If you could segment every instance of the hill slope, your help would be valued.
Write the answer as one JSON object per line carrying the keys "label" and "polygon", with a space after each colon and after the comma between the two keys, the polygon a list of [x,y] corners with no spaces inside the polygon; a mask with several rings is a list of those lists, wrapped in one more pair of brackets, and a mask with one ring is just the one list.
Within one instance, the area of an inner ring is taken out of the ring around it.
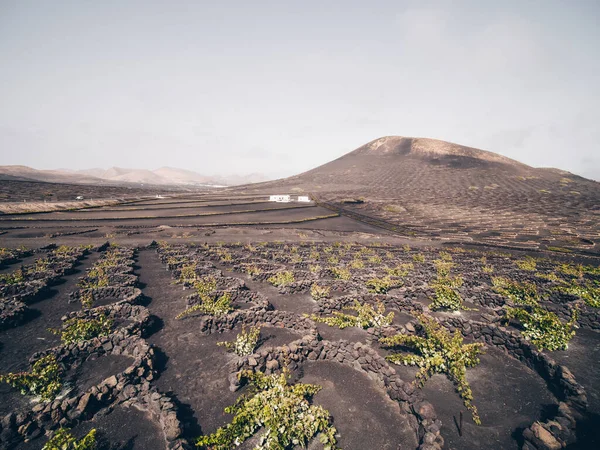
{"label": "hill slope", "polygon": [[593,249],[596,242],[600,244],[599,232],[600,184],[563,171],[534,168],[495,153],[432,139],[399,137],[395,136],[376,139],[337,159],[307,172],[289,178],[243,187],[246,192],[276,193],[281,192],[312,193],[322,201],[334,207],[380,219],[396,225],[408,234],[431,238],[481,242],[535,248],[540,246]]}
{"label": "hill slope", "polygon": [[212,187],[243,184],[266,180],[265,176],[260,174],[222,176],[220,177],[207,176],[188,170],[169,167],[164,167],[154,170],[113,167],[106,169],[97,168],[78,170],[59,169],[55,170],[38,170],[30,167],[18,165],[0,166],[0,179],[11,180],[34,181],[98,185],[127,185],[136,186],[140,184],[158,186],[167,186]]}

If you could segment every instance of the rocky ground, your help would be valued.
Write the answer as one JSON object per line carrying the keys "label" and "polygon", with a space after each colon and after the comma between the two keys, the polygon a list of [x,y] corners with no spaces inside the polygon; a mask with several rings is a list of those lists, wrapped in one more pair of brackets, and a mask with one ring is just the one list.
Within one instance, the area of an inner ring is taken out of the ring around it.
{"label": "rocky ground", "polygon": [[[479,449],[483,447],[524,449],[597,448],[600,378],[596,370],[600,345],[597,296],[600,281],[599,260],[589,251],[560,252],[475,246],[411,237],[386,224],[338,213],[318,204],[274,204],[255,194],[231,196],[213,194],[184,196],[85,210],[27,215],[4,215],[0,220],[2,251],[0,255],[0,348],[1,374],[32,371],[36,362],[46,357],[56,360],[61,382],[53,400],[44,400],[38,395],[24,395],[6,383],[0,383],[0,448],[40,449],[58,428],[70,429],[78,439],[96,428],[99,449],[191,448],[199,436],[212,434],[233,420],[224,409],[252,391],[238,377],[245,370],[267,374],[289,373],[290,383],[307,383],[320,386],[311,403],[327,410],[341,448]],[[394,364],[389,358],[392,353],[413,354],[408,347],[388,348],[380,340],[400,333],[424,337],[419,317],[434,318],[444,330],[464,336],[464,342],[484,344],[478,363],[466,368],[466,379],[481,421],[478,425],[446,372],[433,374],[422,386],[414,383],[418,367]],[[519,318],[504,318],[526,289],[534,289],[537,309],[556,318],[555,327],[567,329],[573,309],[578,309],[577,327],[565,350],[540,349]],[[256,347],[242,357],[217,344],[232,341],[251,326],[261,327]],[[372,307],[369,321],[341,329],[322,320],[342,313],[357,316],[355,300],[363,308]],[[72,324],[110,322],[110,326],[70,341],[66,338]],[[226,298],[229,305],[220,313],[202,308]],[[260,430],[241,447],[254,448],[264,430]],[[437,307],[440,300],[458,301],[458,308]],[[308,447],[321,448],[317,438]]]}

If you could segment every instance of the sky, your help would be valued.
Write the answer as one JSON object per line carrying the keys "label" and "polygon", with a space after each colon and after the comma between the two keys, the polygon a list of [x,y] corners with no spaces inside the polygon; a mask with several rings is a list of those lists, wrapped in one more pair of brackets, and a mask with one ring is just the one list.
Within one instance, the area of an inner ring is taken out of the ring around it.
{"label": "sky", "polygon": [[431,137],[496,152],[537,167],[557,167],[600,181],[600,4],[597,0],[413,1],[256,1],[0,0],[0,165],[21,164],[41,169],[62,168],[78,169],[114,166],[151,169],[169,165],[210,175],[261,173],[271,176],[290,176],[330,161],[378,137],[390,135]]}

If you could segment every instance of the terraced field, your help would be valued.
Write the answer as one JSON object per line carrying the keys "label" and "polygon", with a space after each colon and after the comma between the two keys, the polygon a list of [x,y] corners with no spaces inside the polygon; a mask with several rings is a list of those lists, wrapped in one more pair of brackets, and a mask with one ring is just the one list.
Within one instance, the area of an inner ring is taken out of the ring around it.
{"label": "terraced field", "polygon": [[[349,449],[378,448],[462,449],[497,448],[595,448],[600,410],[600,376],[589,367],[599,346],[600,269],[595,258],[536,258],[520,253],[412,246],[384,242],[367,245],[350,241],[289,243],[252,240],[246,244],[217,242],[211,237],[212,243],[182,243],[174,238],[134,245],[107,243],[4,251],[1,348],[2,373],[34,373],[42,366],[55,369],[54,378],[25,386],[23,396],[7,378],[0,391],[1,448],[41,449],[56,430],[65,429],[80,439],[94,428],[99,448],[189,448],[201,438],[219,448],[230,448],[222,434],[233,417],[223,411],[240,398],[256,395],[244,382],[251,372],[270,377],[285,373],[289,384],[319,386],[306,404],[324,411],[326,421],[305,436],[332,436],[338,447]],[[286,438],[264,424],[250,432],[231,429],[246,449],[256,445],[266,436]],[[537,321],[509,313],[517,310],[545,316],[554,326],[537,329]],[[479,353],[470,364],[464,360],[468,347]],[[244,341],[243,351],[223,344]],[[436,352],[448,359],[437,367]],[[577,328],[570,323],[574,311],[578,311]],[[419,370],[425,377],[417,383]]]}
{"label": "terraced field", "polygon": [[[554,170],[535,169],[497,155],[437,141],[383,137],[323,167],[286,180],[201,193],[177,193],[165,198],[131,198],[96,207],[52,212],[0,214],[0,449],[55,449],[67,442],[85,449],[92,440],[98,449],[277,449],[306,448],[460,450],[488,448],[537,450],[600,449],[600,297],[599,212],[600,191],[597,183]],[[277,203],[267,201],[269,194],[311,194],[312,203]]]}

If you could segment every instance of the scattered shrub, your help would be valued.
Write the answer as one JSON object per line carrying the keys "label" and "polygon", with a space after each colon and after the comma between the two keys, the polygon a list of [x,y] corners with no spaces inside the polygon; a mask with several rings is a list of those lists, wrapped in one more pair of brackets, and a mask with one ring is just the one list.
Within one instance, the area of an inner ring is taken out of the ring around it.
{"label": "scattered shrub", "polygon": [[332,273],[334,278],[338,279],[347,280],[345,281],[350,280],[352,276],[350,271],[347,269],[340,267],[330,267],[330,269]]}
{"label": "scattered shrub", "polygon": [[522,333],[525,338],[529,340],[540,350],[546,349],[551,351],[558,350],[566,350],[568,347],[568,343],[575,334],[574,328],[576,327],[578,312],[577,308],[572,309],[571,314],[571,319],[564,324],[557,315],[539,306],[520,306],[518,307],[507,307],[505,311],[505,318],[507,321],[514,318],[520,321],[524,329]]}
{"label": "scattered shrub", "polygon": [[289,285],[295,281],[293,273],[289,271],[282,271],[273,276],[269,277],[267,281],[276,287]]}
{"label": "scattered shrub", "polygon": [[352,310],[356,312],[356,316],[339,312],[333,312],[332,316],[324,317],[317,316],[313,314],[309,317],[317,322],[319,322],[342,329],[349,327],[356,327],[365,329],[373,327],[383,327],[391,324],[394,316],[392,311],[388,315],[384,315],[385,311],[384,303],[378,302],[376,310],[371,305],[366,303],[362,304],[355,299],[354,305],[345,307],[346,310]]}
{"label": "scattered shrub", "polygon": [[323,268],[319,265],[317,264],[315,265],[309,265],[309,271],[312,273],[317,273],[321,271],[322,269]]}
{"label": "scattered shrub", "polygon": [[234,415],[232,421],[212,434],[199,437],[195,445],[213,450],[229,450],[239,445],[255,434],[261,427],[265,430],[259,438],[256,449],[281,450],[298,446],[305,448],[311,439],[318,434],[325,449],[332,450],[336,448],[336,430],[331,424],[329,412],[320,406],[311,405],[309,401],[321,388],[320,386],[300,383],[291,386],[287,381],[288,375],[287,371],[279,375],[266,375],[260,372],[244,371],[240,376],[248,381],[251,387],[251,392],[240,397],[233,406],[226,408],[224,412]]}
{"label": "scattered shrub", "polygon": [[311,285],[310,293],[311,297],[316,300],[317,300],[330,297],[330,287],[319,286],[319,285],[315,283]]}
{"label": "scattered shrub", "polygon": [[61,377],[62,371],[56,360],[56,358],[52,353],[39,359],[34,363],[30,372],[26,372],[10,373],[6,375],[0,375],[0,382],[4,382],[19,390],[24,395],[31,395],[38,396],[43,400],[48,401],[53,400],[60,391],[62,387]]}
{"label": "scattered shrub", "polygon": [[536,259],[530,256],[526,256],[523,260],[518,260],[514,263],[518,266],[519,269],[527,271],[536,271],[537,269],[537,264]]}
{"label": "scattered shrub", "polygon": [[215,277],[211,276],[204,276],[196,281],[194,284],[194,287],[197,293],[201,297],[208,296],[216,290],[217,284]]}
{"label": "scattered shrub", "polygon": [[256,348],[260,337],[261,328],[257,326],[251,326],[248,332],[244,324],[241,331],[233,342],[218,342],[217,345],[226,347],[228,351],[234,352],[239,356],[247,356],[252,354]]}
{"label": "scattered shrub", "polygon": [[494,277],[492,280],[493,286],[495,291],[511,300],[517,304],[524,305],[538,305],[538,292],[535,284],[527,282],[522,283],[510,280],[503,277]]}
{"label": "scattered shrub", "polygon": [[390,290],[392,286],[399,286],[403,283],[399,280],[393,280],[388,276],[381,278],[374,278],[367,281],[366,285],[370,292],[375,293],[382,294],[386,294]]}
{"label": "scattered shrub", "polygon": [[73,434],[68,430],[64,428],[61,428],[55,432],[52,437],[44,446],[42,450],[96,450],[96,429],[92,429],[89,433],[80,440],[77,440]]}
{"label": "scattered shrub", "polygon": [[566,275],[568,275],[579,278],[582,278],[584,274],[584,268],[582,264],[577,265],[564,263],[558,266],[558,271]]}
{"label": "scattered shrub", "polygon": [[405,334],[398,334],[394,336],[380,339],[384,347],[391,348],[402,346],[414,349],[418,354],[403,354],[397,353],[387,356],[386,359],[393,363],[416,366],[420,368],[416,375],[415,384],[422,388],[429,378],[436,373],[444,373],[453,382],[467,409],[471,411],[473,419],[476,424],[481,424],[477,409],[472,403],[473,397],[472,391],[466,379],[466,368],[476,366],[480,361],[478,355],[482,353],[483,343],[464,344],[462,335],[457,329],[453,336],[434,319],[419,314],[418,319],[422,326],[422,336]]}
{"label": "scattered shrub", "polygon": [[431,304],[429,306],[431,310],[436,311],[441,309],[445,310],[456,311],[467,309],[463,304],[463,300],[458,292],[450,286],[440,284],[435,287],[435,294]]}
{"label": "scattered shrub", "polygon": [[364,267],[364,263],[362,260],[358,259],[352,259],[354,260],[350,263],[350,267],[356,269],[363,269]]}
{"label": "scattered shrub", "polygon": [[425,262],[425,258],[423,254],[417,253],[418,254],[414,254],[413,257],[412,256],[414,262],[421,263]]}
{"label": "scattered shrub", "polygon": [[591,282],[581,283],[574,282],[556,287],[556,290],[560,292],[578,297],[582,300],[589,306],[595,308],[600,308],[600,287],[597,282],[595,287]]}
{"label": "scattered shrub", "polygon": [[251,264],[248,264],[244,266],[244,270],[247,274],[251,276],[258,275],[262,273],[262,270],[255,265]]}
{"label": "scattered shrub", "polygon": [[199,312],[203,314],[219,317],[227,314],[233,310],[230,295],[226,293],[215,299],[206,296],[201,298],[201,303],[192,306],[176,316],[177,320],[183,318],[195,312]]}
{"label": "scattered shrub", "polygon": [[113,321],[105,315],[100,315],[96,318],[73,318],[65,321],[63,329],[48,329],[52,333],[61,336],[61,341],[65,344],[75,343],[91,339],[97,337],[109,335],[112,329]]}

